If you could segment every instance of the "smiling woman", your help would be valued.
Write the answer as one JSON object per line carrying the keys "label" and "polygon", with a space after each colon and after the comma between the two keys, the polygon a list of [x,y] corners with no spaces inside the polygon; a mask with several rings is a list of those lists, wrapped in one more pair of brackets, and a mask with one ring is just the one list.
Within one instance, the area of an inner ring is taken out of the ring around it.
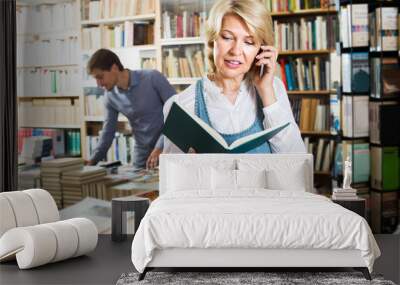
{"label": "smiling woman", "polygon": [[244,45],[244,52],[251,61],[245,66],[248,72],[246,77],[250,82],[256,74],[257,64],[252,65],[254,58],[260,51],[261,45],[269,46],[273,49],[274,41],[272,26],[272,19],[269,13],[261,2],[257,1],[219,1],[213,7],[210,12],[207,29],[208,58],[211,72],[216,72],[217,68],[216,66],[217,52],[216,47],[214,43],[218,44],[221,38],[227,40],[232,44]]}
{"label": "smiling woman", "polygon": [[[288,152],[305,152],[299,129],[294,120],[287,94],[284,86],[280,79],[274,76],[278,51],[273,45],[273,36],[271,16],[261,1],[247,0],[220,0],[215,3],[211,9],[207,23],[207,36],[209,67],[209,73],[187,89],[169,99],[164,106],[164,118],[166,118],[173,102],[176,102],[188,112],[193,113],[221,134],[229,146],[234,141],[262,130],[290,122],[290,126],[260,146],[249,151],[253,153]],[[180,152],[180,150],[165,137],[164,152]]]}

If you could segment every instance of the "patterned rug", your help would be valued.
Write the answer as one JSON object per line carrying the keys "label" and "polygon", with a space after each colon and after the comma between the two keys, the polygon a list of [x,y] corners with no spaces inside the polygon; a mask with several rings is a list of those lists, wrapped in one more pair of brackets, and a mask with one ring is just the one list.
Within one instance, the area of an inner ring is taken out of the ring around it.
{"label": "patterned rug", "polygon": [[195,284],[232,285],[258,284],[277,285],[317,284],[340,285],[366,284],[383,285],[396,285],[392,281],[384,280],[382,276],[378,275],[372,275],[373,281],[366,280],[361,272],[148,272],[144,280],[138,281],[139,273],[134,273],[122,274],[116,284],[119,285],[132,285],[136,284],[140,285],[153,284],[162,285],[166,284],[177,285]]}

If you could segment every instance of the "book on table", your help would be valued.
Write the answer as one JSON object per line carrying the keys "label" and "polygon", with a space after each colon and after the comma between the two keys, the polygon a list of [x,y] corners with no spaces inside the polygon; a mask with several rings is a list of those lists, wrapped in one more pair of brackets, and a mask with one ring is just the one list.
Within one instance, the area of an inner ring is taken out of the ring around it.
{"label": "book on table", "polygon": [[290,123],[288,122],[284,124],[255,133],[239,139],[228,145],[222,136],[214,129],[207,124],[201,119],[195,115],[191,114],[186,111],[175,102],[174,102],[166,119],[163,130],[163,134],[173,143],[184,152],[188,152],[189,148],[193,148],[198,153],[244,153],[253,149],[261,145],[273,137],[282,130],[287,127]]}

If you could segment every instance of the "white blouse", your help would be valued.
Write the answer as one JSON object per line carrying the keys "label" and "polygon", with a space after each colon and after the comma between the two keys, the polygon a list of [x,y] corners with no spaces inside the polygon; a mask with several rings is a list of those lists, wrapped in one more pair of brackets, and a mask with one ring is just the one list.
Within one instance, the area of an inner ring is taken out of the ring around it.
{"label": "white blouse", "polygon": [[[217,86],[205,76],[203,79],[203,92],[210,121],[214,129],[221,133],[228,134],[237,133],[246,129],[252,125],[255,119],[257,112],[257,108],[256,93],[254,88],[246,86],[243,81],[240,87],[238,95],[234,104],[229,101],[227,97],[222,94],[222,89]],[[290,125],[269,140],[272,151],[276,153],[285,153],[294,152],[305,153],[306,151],[298,126],[295,122],[288,98],[286,90],[281,80],[275,76],[273,85],[275,94],[277,101],[271,105],[263,108],[264,117],[264,128],[267,129],[291,121]],[[194,114],[195,108],[196,84],[193,84],[182,92],[171,97],[164,105],[164,119],[166,118],[173,102],[176,102],[188,112]],[[182,153],[182,151],[164,136],[164,153]]]}

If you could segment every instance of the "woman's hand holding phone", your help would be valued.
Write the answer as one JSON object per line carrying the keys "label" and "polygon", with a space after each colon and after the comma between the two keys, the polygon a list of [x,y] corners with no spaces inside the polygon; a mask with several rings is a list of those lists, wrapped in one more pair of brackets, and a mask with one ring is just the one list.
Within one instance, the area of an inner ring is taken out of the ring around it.
{"label": "woman's hand holding phone", "polygon": [[268,46],[262,45],[258,54],[255,59],[255,65],[260,67],[260,73],[256,75],[254,82],[258,92],[262,100],[265,107],[270,105],[276,101],[276,99],[273,90],[273,83],[277,62],[278,52],[276,48],[272,46]]}

